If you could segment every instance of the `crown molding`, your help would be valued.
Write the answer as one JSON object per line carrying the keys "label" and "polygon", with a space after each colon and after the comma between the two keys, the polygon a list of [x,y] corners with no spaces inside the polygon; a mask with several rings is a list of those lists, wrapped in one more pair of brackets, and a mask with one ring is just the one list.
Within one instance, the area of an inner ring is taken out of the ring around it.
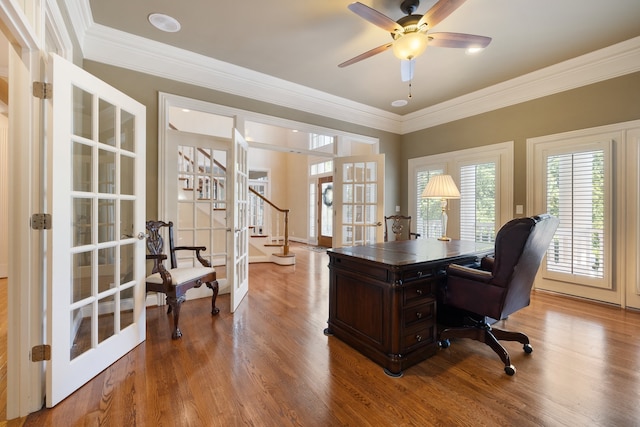
{"label": "crown molding", "polygon": [[170,46],[93,23],[90,9],[89,0],[67,0],[67,5],[74,29],[85,58],[91,60],[244,97],[396,134],[405,134],[568,90],[631,73],[640,71],[640,36],[530,73],[403,116],[369,106],[188,51]]}
{"label": "crown molding", "polygon": [[505,107],[613,78],[640,71],[640,37],[637,37],[539,70],[433,106],[404,116],[401,134],[405,134]]}
{"label": "crown molding", "polygon": [[327,117],[398,134],[401,130],[401,116],[303,86],[185,50],[109,28],[95,23],[85,32],[83,45],[84,58],[95,61],[219,91]]}
{"label": "crown molding", "polygon": [[91,27],[95,25],[92,15],[89,0],[70,0],[65,2],[65,7],[73,27],[73,32],[82,51],[85,52],[84,43],[85,35]]}

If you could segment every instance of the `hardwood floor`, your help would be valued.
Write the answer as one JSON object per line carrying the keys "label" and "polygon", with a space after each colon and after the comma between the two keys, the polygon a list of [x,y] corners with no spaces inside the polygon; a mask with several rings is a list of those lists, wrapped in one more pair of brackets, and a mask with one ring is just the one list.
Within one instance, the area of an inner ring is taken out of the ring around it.
{"label": "hardwood floor", "polygon": [[45,409],[24,419],[9,421],[8,426],[200,426],[436,426],[638,426],[640,422],[640,313],[534,291],[532,304],[498,326],[528,333],[535,351],[526,356],[518,343],[506,343],[518,372],[512,377],[507,376],[499,359],[486,345],[470,340],[459,340],[429,359],[405,371],[403,378],[386,377],[381,368],[336,338],[322,335],[328,315],[328,255],[296,245],[297,266],[250,265],[250,293],[235,314],[229,314],[229,295],[219,296],[220,315],[211,317],[209,298],[185,302],[181,312],[182,340],[171,340],[171,319],[161,307],[147,309],[147,340],[53,409]]}

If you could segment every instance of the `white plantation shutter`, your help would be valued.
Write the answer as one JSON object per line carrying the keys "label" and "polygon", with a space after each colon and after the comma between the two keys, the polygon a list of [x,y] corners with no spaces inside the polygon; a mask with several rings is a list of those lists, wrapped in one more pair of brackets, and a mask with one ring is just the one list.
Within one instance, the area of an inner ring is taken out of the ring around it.
{"label": "white plantation shutter", "polygon": [[417,201],[418,213],[416,220],[414,222],[416,225],[416,232],[420,234],[422,239],[430,237],[436,238],[442,236],[442,213],[440,200],[436,199],[422,199],[422,193],[433,175],[440,175],[444,173],[443,169],[439,168],[435,168],[418,171],[416,175],[416,192],[415,196]]}
{"label": "white plantation shutter", "polygon": [[460,239],[481,242],[493,242],[495,238],[496,210],[496,162],[466,165],[460,167]]}
{"label": "white plantation shutter", "polygon": [[602,286],[606,286],[604,279],[606,275],[604,259],[608,256],[609,245],[608,237],[605,231],[605,197],[604,150],[593,150],[548,156],[546,160],[546,200],[548,212],[560,219],[560,224],[548,251],[547,257],[546,270],[550,272],[569,275],[573,278],[580,276],[596,281],[600,280]]}

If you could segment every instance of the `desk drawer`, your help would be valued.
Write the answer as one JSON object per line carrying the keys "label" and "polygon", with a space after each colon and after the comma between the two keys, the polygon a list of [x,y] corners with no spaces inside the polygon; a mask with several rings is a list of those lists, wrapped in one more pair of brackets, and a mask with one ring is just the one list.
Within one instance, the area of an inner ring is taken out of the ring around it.
{"label": "desk drawer", "polygon": [[424,322],[429,321],[433,322],[435,311],[435,301],[431,300],[433,301],[403,309],[403,322],[406,327],[410,326],[418,322]]}
{"label": "desk drawer", "polygon": [[345,258],[334,258],[330,265],[336,268],[345,270],[355,274],[359,274],[381,281],[386,282],[388,279],[388,270],[384,267],[376,264],[360,262]]}
{"label": "desk drawer", "polygon": [[426,321],[415,324],[414,327],[408,328],[405,331],[404,339],[403,343],[404,351],[409,351],[413,347],[434,342],[436,333],[435,325],[433,320],[429,321]]}
{"label": "desk drawer", "polygon": [[403,290],[403,302],[404,306],[411,304],[419,303],[423,300],[432,300],[436,292],[438,281],[433,279],[422,282],[420,282],[410,286],[406,286]]}
{"label": "desk drawer", "polygon": [[409,269],[402,271],[401,276],[403,283],[408,283],[417,280],[433,278],[437,272],[432,268],[416,268],[414,269]]}

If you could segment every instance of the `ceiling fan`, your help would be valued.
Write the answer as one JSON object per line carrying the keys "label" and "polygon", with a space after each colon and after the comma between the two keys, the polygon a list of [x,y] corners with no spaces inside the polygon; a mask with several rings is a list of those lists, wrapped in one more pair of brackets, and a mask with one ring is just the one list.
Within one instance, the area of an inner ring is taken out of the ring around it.
{"label": "ceiling fan", "polygon": [[404,0],[399,8],[407,15],[395,21],[378,11],[359,2],[351,3],[348,8],[364,19],[389,32],[393,40],[359,55],[338,65],[340,68],[348,66],[392,48],[395,56],[402,60],[402,75],[403,81],[410,81],[413,76],[413,61],[424,52],[428,45],[440,47],[459,48],[485,48],[491,41],[490,37],[460,33],[442,32],[429,33],[429,29],[435,26],[463,4],[466,0],[438,0],[424,15],[414,14],[419,6],[419,0]]}

